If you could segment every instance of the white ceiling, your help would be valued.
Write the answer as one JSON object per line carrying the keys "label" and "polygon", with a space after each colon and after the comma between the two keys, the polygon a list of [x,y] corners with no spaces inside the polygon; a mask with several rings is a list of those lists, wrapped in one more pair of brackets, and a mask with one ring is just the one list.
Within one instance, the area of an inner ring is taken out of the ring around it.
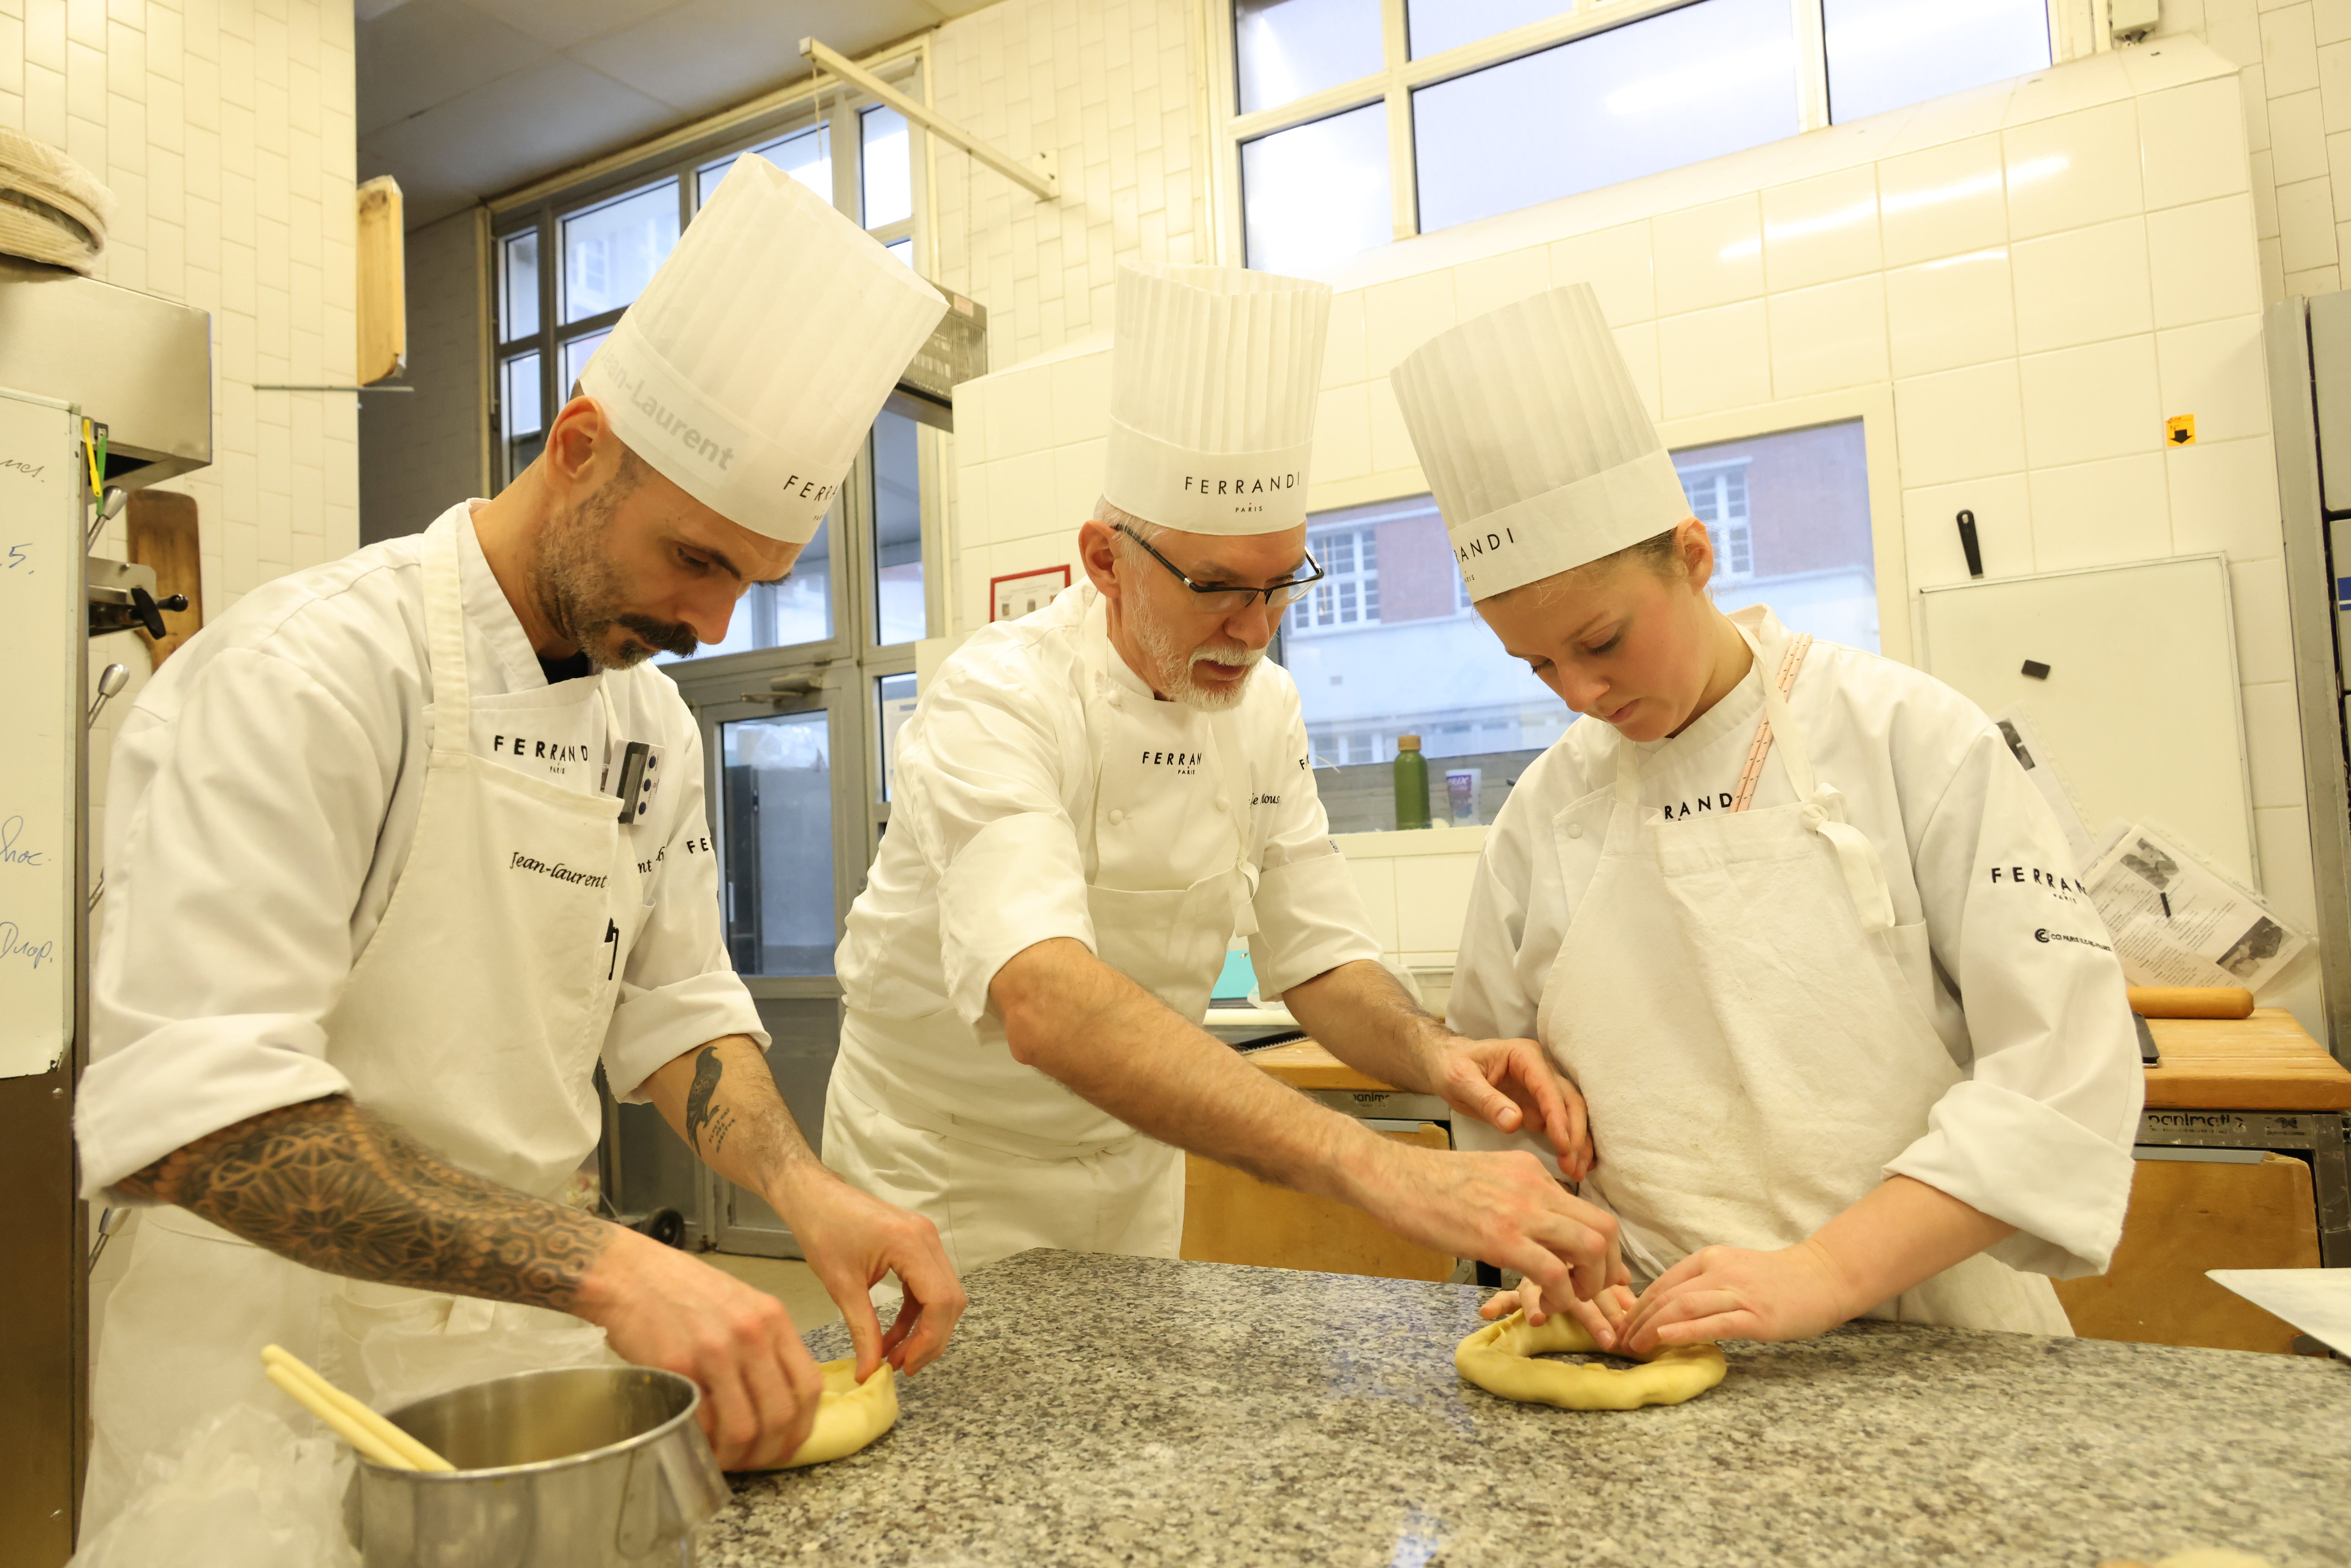
{"label": "white ceiling", "polygon": [[402,184],[408,226],[418,227],[487,197],[806,77],[797,41],[810,35],[852,57],[981,8],[994,0],[355,0],[359,177],[392,174]]}

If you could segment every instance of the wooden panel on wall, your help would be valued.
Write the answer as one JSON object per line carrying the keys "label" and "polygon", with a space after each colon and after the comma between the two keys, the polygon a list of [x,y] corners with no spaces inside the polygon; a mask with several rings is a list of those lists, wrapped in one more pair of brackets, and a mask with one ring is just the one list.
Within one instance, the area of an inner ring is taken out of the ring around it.
{"label": "wooden panel on wall", "polygon": [[[1362,1211],[1333,1200],[1272,1186],[1217,1162],[1186,1155],[1186,1207],[1181,1255],[1183,1259],[1396,1279],[1443,1281],[1453,1272],[1455,1259],[1416,1246],[1390,1232]],[[1385,1135],[1414,1145],[1443,1149],[1449,1145],[1444,1128],[1426,1122],[1414,1131],[1388,1131]]]}
{"label": "wooden panel on wall", "polygon": [[2294,1331],[2289,1324],[2205,1277],[2209,1269],[2317,1268],[2320,1260],[2311,1167],[2293,1156],[2269,1153],[2260,1164],[2138,1160],[2121,1242],[2105,1276],[2058,1282],[2056,1290],[2078,1335],[2116,1341],[2290,1354]]}
{"label": "wooden panel on wall", "polygon": [[357,187],[357,381],[366,386],[400,372],[404,368],[406,346],[402,199],[397,182],[389,175],[374,178]]}
{"label": "wooden panel on wall", "polygon": [[166,612],[167,635],[161,640],[148,638],[143,631],[138,633],[149,645],[153,665],[158,669],[171,653],[204,626],[204,612],[198,506],[193,497],[172,492],[141,489],[130,496],[125,517],[131,561],[152,568],[156,575],[155,596],[160,600],[184,593],[190,605],[184,612]]}

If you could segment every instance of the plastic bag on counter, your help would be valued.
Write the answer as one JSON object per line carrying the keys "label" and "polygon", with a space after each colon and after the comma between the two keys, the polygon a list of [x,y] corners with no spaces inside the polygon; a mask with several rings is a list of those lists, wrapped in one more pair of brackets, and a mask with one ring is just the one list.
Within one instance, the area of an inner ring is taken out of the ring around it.
{"label": "plastic bag on counter", "polygon": [[250,1406],[237,1406],[201,1426],[167,1459],[150,1458],[131,1502],[78,1549],[67,1568],[358,1568],[360,1560],[343,1528],[343,1501],[355,1462],[350,1449],[331,1437],[303,1437],[277,1416]]}
{"label": "plastic bag on counter", "polygon": [[603,1365],[611,1360],[603,1330],[567,1314],[544,1309],[465,1298],[441,1298],[417,1303],[417,1310],[385,1314],[357,1335],[371,1406],[385,1413],[448,1390],[518,1373],[563,1367]]}

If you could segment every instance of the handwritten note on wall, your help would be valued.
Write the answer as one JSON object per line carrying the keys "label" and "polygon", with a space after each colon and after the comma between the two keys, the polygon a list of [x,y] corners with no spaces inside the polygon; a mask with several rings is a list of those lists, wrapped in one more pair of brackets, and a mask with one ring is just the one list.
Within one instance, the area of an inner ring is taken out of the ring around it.
{"label": "handwritten note on wall", "polygon": [[72,1039],[74,989],[76,762],[82,718],[78,649],[83,633],[75,419],[63,406],[0,390],[0,626],[7,627],[8,658],[0,667],[0,1078],[48,1072]]}

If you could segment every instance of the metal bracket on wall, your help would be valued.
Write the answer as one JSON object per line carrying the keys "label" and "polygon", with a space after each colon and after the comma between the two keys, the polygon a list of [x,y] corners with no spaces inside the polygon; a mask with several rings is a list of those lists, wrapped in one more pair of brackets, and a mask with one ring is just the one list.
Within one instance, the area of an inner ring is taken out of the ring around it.
{"label": "metal bracket on wall", "polygon": [[893,89],[880,78],[812,37],[800,38],[798,50],[819,71],[835,75],[1031,192],[1040,201],[1059,198],[1059,178],[1053,153],[1041,151],[1026,162],[1006,154]]}

